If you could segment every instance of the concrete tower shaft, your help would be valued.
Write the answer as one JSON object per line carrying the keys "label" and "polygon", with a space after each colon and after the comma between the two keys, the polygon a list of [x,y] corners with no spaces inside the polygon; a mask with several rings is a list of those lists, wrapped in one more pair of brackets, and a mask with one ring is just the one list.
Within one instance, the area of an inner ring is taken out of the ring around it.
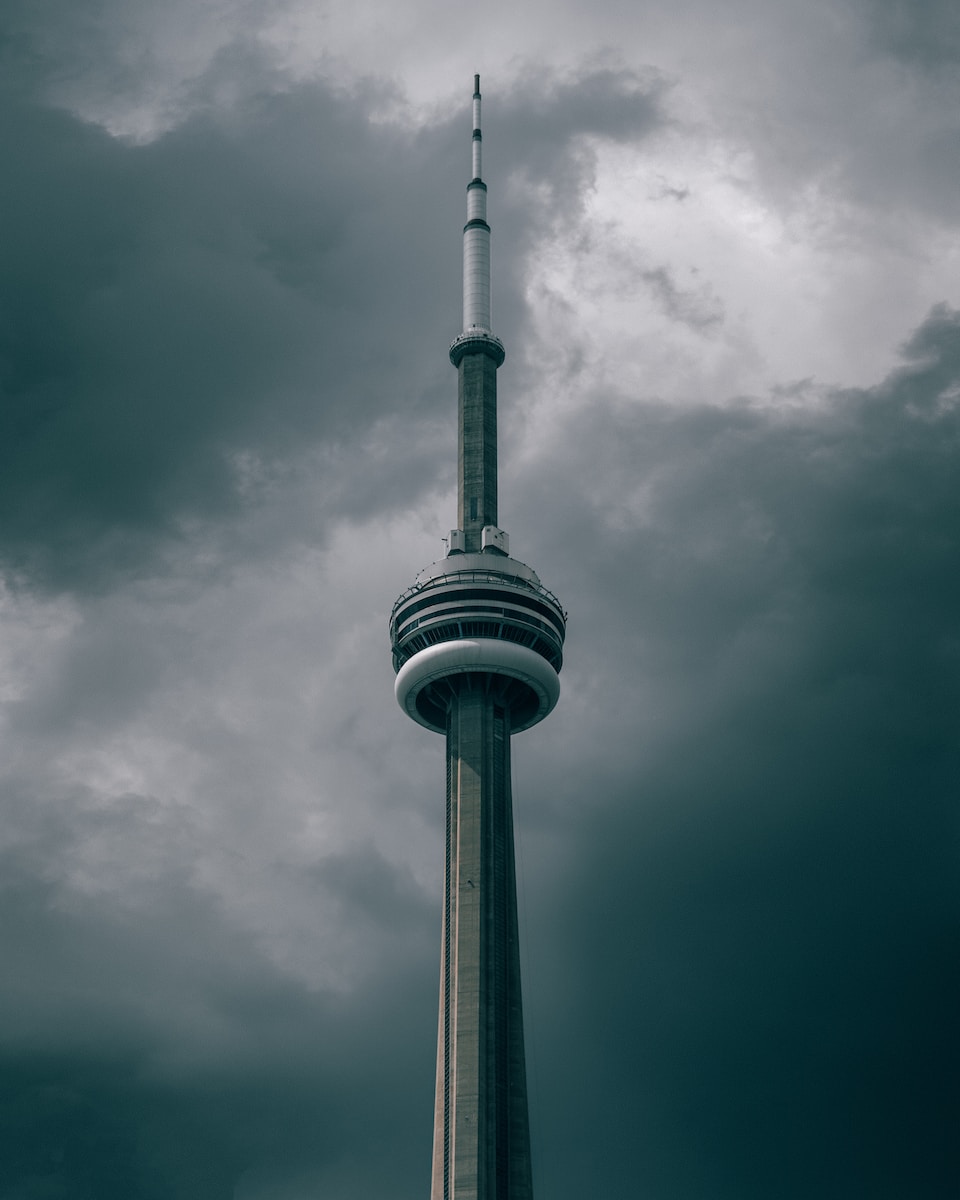
{"label": "concrete tower shaft", "polygon": [[456,700],[451,704],[447,734],[447,778],[446,851],[431,1200],[533,1200],[522,1013],[510,763],[510,710],[485,691],[483,676],[459,676]]}
{"label": "concrete tower shaft", "polygon": [[486,220],[487,188],[481,177],[480,89],[476,76],[473,101],[473,177],[468,185],[464,251],[463,330],[450,347],[450,357],[459,372],[458,528],[452,531],[448,556],[424,570],[395,603],[389,622],[398,702],[411,718],[446,738],[446,843],[433,1165],[431,1200],[532,1200],[532,1192],[519,959],[510,760],[511,736],[540,722],[557,703],[566,617],[556,597],[542,586],[534,570],[509,556],[507,538],[497,523],[497,370],[504,360],[503,345],[490,329],[490,228]]}

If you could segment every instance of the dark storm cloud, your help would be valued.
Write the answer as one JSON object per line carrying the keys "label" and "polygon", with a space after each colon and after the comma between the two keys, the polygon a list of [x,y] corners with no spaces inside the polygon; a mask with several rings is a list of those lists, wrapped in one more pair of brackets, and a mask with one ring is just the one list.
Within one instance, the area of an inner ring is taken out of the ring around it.
{"label": "dark storm cloud", "polygon": [[902,0],[862,0],[858,6],[864,13],[876,48],[922,69],[938,69],[948,67],[960,61],[960,13],[951,0],[926,0],[922,3],[907,3]]}
{"label": "dark storm cloud", "polygon": [[495,139],[498,155],[504,154],[514,169],[523,169],[539,186],[550,185],[568,190],[575,163],[567,158],[570,143],[587,135],[618,141],[638,140],[655,129],[664,119],[660,107],[667,88],[664,80],[652,69],[644,73],[624,68],[584,68],[564,78],[542,69],[527,76],[515,85],[509,97],[509,117]]}
{"label": "dark storm cloud", "polygon": [[[55,583],[138,564],[152,552],[156,538],[175,534],[180,518],[229,513],[239,502],[229,454],[253,446],[267,465],[303,442],[346,437],[402,405],[412,422],[422,415],[430,381],[409,379],[398,393],[393,364],[403,345],[416,345],[432,322],[421,317],[439,304],[432,281],[436,239],[418,238],[434,221],[429,209],[438,189],[422,185],[429,155],[409,138],[372,129],[360,108],[338,103],[317,88],[296,93],[253,101],[241,115],[199,117],[147,146],[125,144],[64,114],[27,106],[6,105],[2,137],[12,180],[4,208],[2,329],[3,453],[1,497],[4,561]],[[401,213],[406,234],[396,234]]]}
{"label": "dark storm cloud", "polygon": [[[151,798],[133,796],[90,819],[90,798],[74,794],[56,805],[47,798],[32,838],[0,856],[5,968],[0,1010],[4,1032],[0,1060],[0,1181],[4,1194],[103,1198],[286,1195],[298,1182],[332,1195],[347,1175],[364,1195],[381,1195],[395,1169],[414,1181],[429,1169],[415,1148],[429,1138],[429,1113],[409,1110],[407,1088],[429,1089],[432,1005],[435,998],[433,914],[418,888],[371,847],[334,857],[310,879],[318,922],[335,909],[358,941],[369,935],[371,905],[392,927],[377,969],[355,994],[318,991],[276,966],[255,937],[240,931],[193,879],[198,850],[187,830],[161,861]],[[122,893],[95,879],[78,891],[65,870],[80,844],[95,837],[127,839],[136,828],[155,860],[136,888]],[[358,1167],[372,1135],[382,1152]],[[8,792],[4,799],[8,822],[16,806]]]}
{"label": "dark storm cloud", "polygon": [[[604,464],[588,490],[551,485],[563,505],[550,583],[572,608],[565,698],[550,731],[558,764],[517,782],[527,820],[547,848],[548,870],[525,888],[532,907],[528,937],[541,969],[527,989],[550,1023],[550,1046],[540,1064],[544,1116],[566,1149],[552,1186],[562,1194],[628,1194],[639,1184],[650,1197],[948,1196],[958,1174],[953,1085],[960,1062],[954,1015],[959,998],[956,798],[960,789],[960,497],[960,313],[940,306],[904,346],[905,365],[876,388],[829,395],[818,409],[664,411],[647,405],[597,413],[576,430],[577,460]],[[585,761],[563,753],[574,729],[595,750]],[[596,1107],[604,1114],[585,1131],[574,1126]],[[558,477],[573,478],[561,451]]]}
{"label": "dark storm cloud", "polygon": [[[457,328],[459,234],[469,147],[466,112],[414,136],[368,120],[381,90],[279,85],[257,54],[232,50],[194,86],[198,111],[152,142],[134,146],[40,103],[25,67],[1,121],[8,174],[2,249],[0,547],[5,565],[51,585],[117,591],[82,599],[79,632],[3,702],[8,742],[0,870],[5,980],[0,996],[0,1192],[7,1196],[279,1199],[419,1197],[427,1192],[440,906],[398,859],[359,836],[324,855],[291,797],[291,775],[310,769],[318,823],[365,806],[379,833],[395,810],[427,809],[425,780],[437,769],[431,838],[440,846],[442,759],[439,741],[388,724],[387,645],[382,645],[383,710],[367,700],[365,612],[308,623],[290,600],[292,635],[251,620],[250,609],[286,623],[284,579],[200,606],[206,567],[185,555],[171,589],[131,599],[118,576],[164,569],[163,548],[193,521],[236,526],[242,552],[301,537],[314,514],[292,514],[316,465],[324,520],[394,514],[449,477],[430,424],[452,424],[453,375],[442,350]],[[956,1076],[956,860],[960,317],[942,306],[907,341],[903,367],[874,389],[809,395],[806,406],[685,409],[587,393],[578,414],[555,413],[512,483],[510,526],[572,613],[562,701],[551,723],[518,741],[516,790],[522,843],[527,1005],[538,1187],[556,1200],[587,1196],[940,1199],[955,1185],[947,1090]],[[656,79],[586,70],[565,82],[539,76],[486,104],[490,175],[520,183],[492,193],[499,328],[522,346],[522,257],[553,222],[577,213],[592,176],[590,139],[641,139],[663,123]],[[164,757],[171,797],[66,783],[72,753],[109,754],[134,717],[144,726],[116,758]],[[231,707],[241,670],[273,685],[294,658],[323,664],[240,714]],[[264,907],[315,931],[287,956]],[[228,836],[245,823],[261,861],[246,875]],[[290,521],[262,515],[288,487]],[[350,943],[325,972],[326,935]],[[300,761],[283,739],[293,709]],[[534,182],[554,207],[529,203]],[[244,908],[246,878],[263,888]]]}

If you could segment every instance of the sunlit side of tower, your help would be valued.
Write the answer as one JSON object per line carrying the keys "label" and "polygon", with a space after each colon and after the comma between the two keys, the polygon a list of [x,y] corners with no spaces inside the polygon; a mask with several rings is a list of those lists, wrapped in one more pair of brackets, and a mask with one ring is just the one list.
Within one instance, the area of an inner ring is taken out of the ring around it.
{"label": "sunlit side of tower", "polygon": [[504,347],[491,328],[490,229],[486,217],[487,185],[482,181],[479,79],[476,75],[473,100],[472,177],[468,185],[463,267],[463,330],[449,350],[459,378],[458,527],[451,531],[448,556],[424,570],[394,606],[390,624],[398,701],[410,717],[446,738],[446,841],[432,1186],[430,1200],[532,1200],[532,1186],[520,979],[510,761],[511,736],[540,722],[557,704],[566,614],[532,569],[509,556],[508,536],[497,524],[497,370],[504,360]]}

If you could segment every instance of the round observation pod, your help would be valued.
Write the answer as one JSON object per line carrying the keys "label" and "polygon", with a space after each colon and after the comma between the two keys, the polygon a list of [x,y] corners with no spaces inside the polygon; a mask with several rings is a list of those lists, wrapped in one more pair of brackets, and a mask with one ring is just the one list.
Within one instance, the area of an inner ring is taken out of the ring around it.
{"label": "round observation pod", "polygon": [[452,555],[422,572],[414,586],[400,596],[389,621],[398,701],[412,719],[437,732],[445,732],[447,713],[452,697],[465,686],[493,690],[510,715],[511,732],[519,732],[541,721],[554,707],[558,698],[566,617],[556,597],[541,585],[536,573],[526,565],[503,555],[475,553]]}

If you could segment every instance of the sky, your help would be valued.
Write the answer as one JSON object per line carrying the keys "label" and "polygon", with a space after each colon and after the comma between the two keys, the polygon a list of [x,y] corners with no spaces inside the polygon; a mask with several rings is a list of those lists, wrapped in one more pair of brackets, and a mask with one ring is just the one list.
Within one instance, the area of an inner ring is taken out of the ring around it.
{"label": "sky", "polygon": [[268,0],[6,0],[0,20],[0,1013],[0,1200],[415,1200],[429,1193],[442,868],[443,744],[397,708],[386,626],[393,601],[442,550],[455,516],[456,378],[446,351],[460,324],[460,261],[474,71],[482,75],[496,331],[508,349],[500,374],[500,517],[516,557],[533,565],[570,612],[561,699],[549,721],[515,738],[513,775],[535,1190],[540,1200],[939,1200],[957,1194],[960,734],[960,10],[949,0],[773,0],[447,4]]}

